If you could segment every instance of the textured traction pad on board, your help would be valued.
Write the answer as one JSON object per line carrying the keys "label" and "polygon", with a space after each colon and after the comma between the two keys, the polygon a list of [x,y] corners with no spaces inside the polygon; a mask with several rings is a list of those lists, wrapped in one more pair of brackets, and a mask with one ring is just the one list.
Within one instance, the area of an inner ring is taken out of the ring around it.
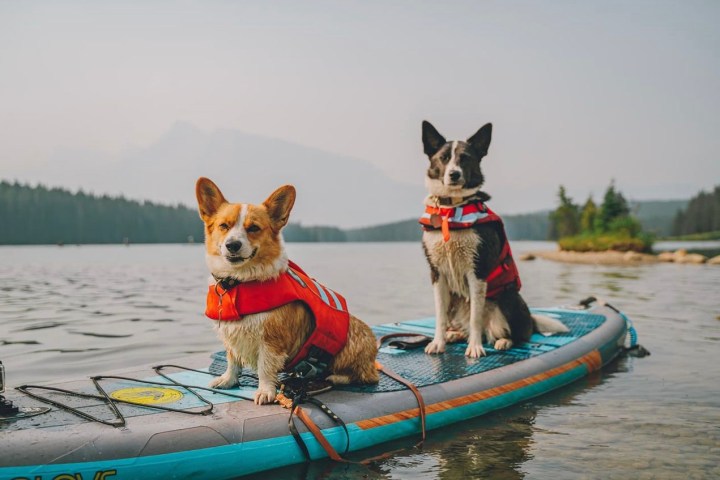
{"label": "textured traction pad on board", "polygon": [[[466,342],[447,345],[445,353],[440,355],[427,355],[422,348],[411,350],[400,350],[389,347],[383,347],[378,354],[378,361],[387,367],[419,387],[445,382],[477,374],[524,360],[550,351],[572,342],[596,329],[606,321],[605,316],[581,311],[550,309],[532,309],[532,313],[545,315],[558,319],[569,328],[570,332],[545,336],[534,333],[529,342],[523,343],[505,351],[499,351],[486,344],[484,347],[488,355],[475,360],[465,357]],[[373,330],[377,337],[391,333],[408,332],[409,336],[415,333],[434,336],[434,318],[419,320],[375,326]],[[381,374],[381,379],[378,385],[337,387],[343,390],[368,393],[386,392],[400,390],[407,388]],[[226,365],[225,351],[214,353],[209,371],[219,376],[225,371]],[[257,380],[250,376],[244,374],[240,379],[242,387],[257,388]],[[252,374],[245,368],[243,373]]]}

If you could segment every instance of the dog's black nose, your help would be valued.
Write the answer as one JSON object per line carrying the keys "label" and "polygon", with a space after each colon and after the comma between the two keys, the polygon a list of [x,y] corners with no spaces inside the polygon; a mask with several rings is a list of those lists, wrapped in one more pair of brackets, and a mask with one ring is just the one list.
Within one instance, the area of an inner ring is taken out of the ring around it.
{"label": "dog's black nose", "polygon": [[230,241],[225,244],[226,247],[230,253],[236,253],[241,249],[242,245],[243,244],[239,241]]}
{"label": "dog's black nose", "polygon": [[456,181],[460,179],[462,174],[460,171],[456,170],[450,172],[449,177],[451,181]]}

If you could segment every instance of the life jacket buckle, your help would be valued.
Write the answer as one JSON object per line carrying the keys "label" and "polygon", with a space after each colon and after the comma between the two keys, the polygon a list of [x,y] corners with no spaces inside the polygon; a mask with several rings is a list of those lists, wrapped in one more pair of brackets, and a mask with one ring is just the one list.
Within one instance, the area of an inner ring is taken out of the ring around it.
{"label": "life jacket buckle", "polygon": [[316,378],[319,372],[315,365],[307,360],[302,360],[295,366],[293,370],[296,375],[301,378],[308,379]]}
{"label": "life jacket buckle", "polygon": [[329,353],[318,347],[313,345],[309,350],[306,358],[302,360],[293,368],[293,372],[300,378],[309,379],[320,378],[328,369],[333,357]]}

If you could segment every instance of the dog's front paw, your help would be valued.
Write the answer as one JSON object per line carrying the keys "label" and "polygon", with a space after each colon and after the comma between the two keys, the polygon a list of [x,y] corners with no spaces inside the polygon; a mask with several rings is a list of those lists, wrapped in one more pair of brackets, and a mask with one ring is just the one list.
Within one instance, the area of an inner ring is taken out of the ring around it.
{"label": "dog's front paw", "polygon": [[226,373],[221,376],[214,378],[209,384],[209,388],[228,389],[233,388],[239,384],[237,377]]}
{"label": "dog's front paw", "polygon": [[473,341],[469,341],[466,350],[465,355],[471,358],[478,358],[487,355],[483,347],[481,342]]}
{"label": "dog's front paw", "polygon": [[444,340],[442,340],[435,338],[425,347],[425,353],[431,354],[435,354],[444,353],[446,344]]}
{"label": "dog's front paw", "polygon": [[504,338],[497,340],[494,344],[494,348],[497,350],[506,350],[510,349],[513,345],[513,341],[510,339]]}
{"label": "dog's front paw", "polygon": [[261,387],[254,393],[254,403],[258,405],[273,403],[276,397],[276,388],[272,387]]}

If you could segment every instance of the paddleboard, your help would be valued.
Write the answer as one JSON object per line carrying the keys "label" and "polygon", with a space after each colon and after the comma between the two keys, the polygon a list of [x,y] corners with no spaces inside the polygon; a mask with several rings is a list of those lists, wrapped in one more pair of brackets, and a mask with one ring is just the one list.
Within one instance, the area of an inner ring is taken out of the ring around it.
{"label": "paddleboard", "polygon": [[[289,411],[278,405],[256,405],[250,400],[258,382],[253,373],[244,369],[238,388],[226,391],[234,396],[198,389],[188,390],[187,386],[206,387],[211,377],[224,371],[224,352],[207,355],[195,355],[168,363],[178,367],[163,367],[159,374],[150,368],[115,371],[97,382],[106,395],[116,401],[109,405],[89,378],[46,385],[87,395],[83,397],[29,387],[27,391],[72,407],[74,412],[35,399],[10,387],[4,396],[25,410],[51,408],[48,412],[23,418],[0,420],[0,479],[58,480],[163,478],[224,479],[307,461],[300,447],[288,429]],[[522,402],[570,383],[602,367],[622,351],[627,335],[627,320],[619,311],[597,304],[590,308],[577,307],[532,309],[536,313],[556,318],[569,327],[569,332],[547,336],[535,333],[530,341],[503,352],[486,345],[487,356],[476,359],[465,357],[465,343],[451,344],[443,355],[426,355],[422,348],[406,350],[385,346],[379,352],[378,361],[418,387],[427,407],[427,427],[430,431]],[[346,423],[347,432],[313,404],[302,405],[336,451],[355,451],[400,438],[417,436],[421,427],[416,399],[406,387],[383,375],[379,384],[371,386],[349,386],[320,393],[316,396]],[[376,336],[397,333],[434,335],[433,318],[373,326]],[[298,430],[313,460],[328,456],[310,432],[298,422]],[[113,405],[125,420],[121,426]],[[139,379],[144,382],[120,379],[116,377]],[[154,409],[166,406],[174,411]]]}

